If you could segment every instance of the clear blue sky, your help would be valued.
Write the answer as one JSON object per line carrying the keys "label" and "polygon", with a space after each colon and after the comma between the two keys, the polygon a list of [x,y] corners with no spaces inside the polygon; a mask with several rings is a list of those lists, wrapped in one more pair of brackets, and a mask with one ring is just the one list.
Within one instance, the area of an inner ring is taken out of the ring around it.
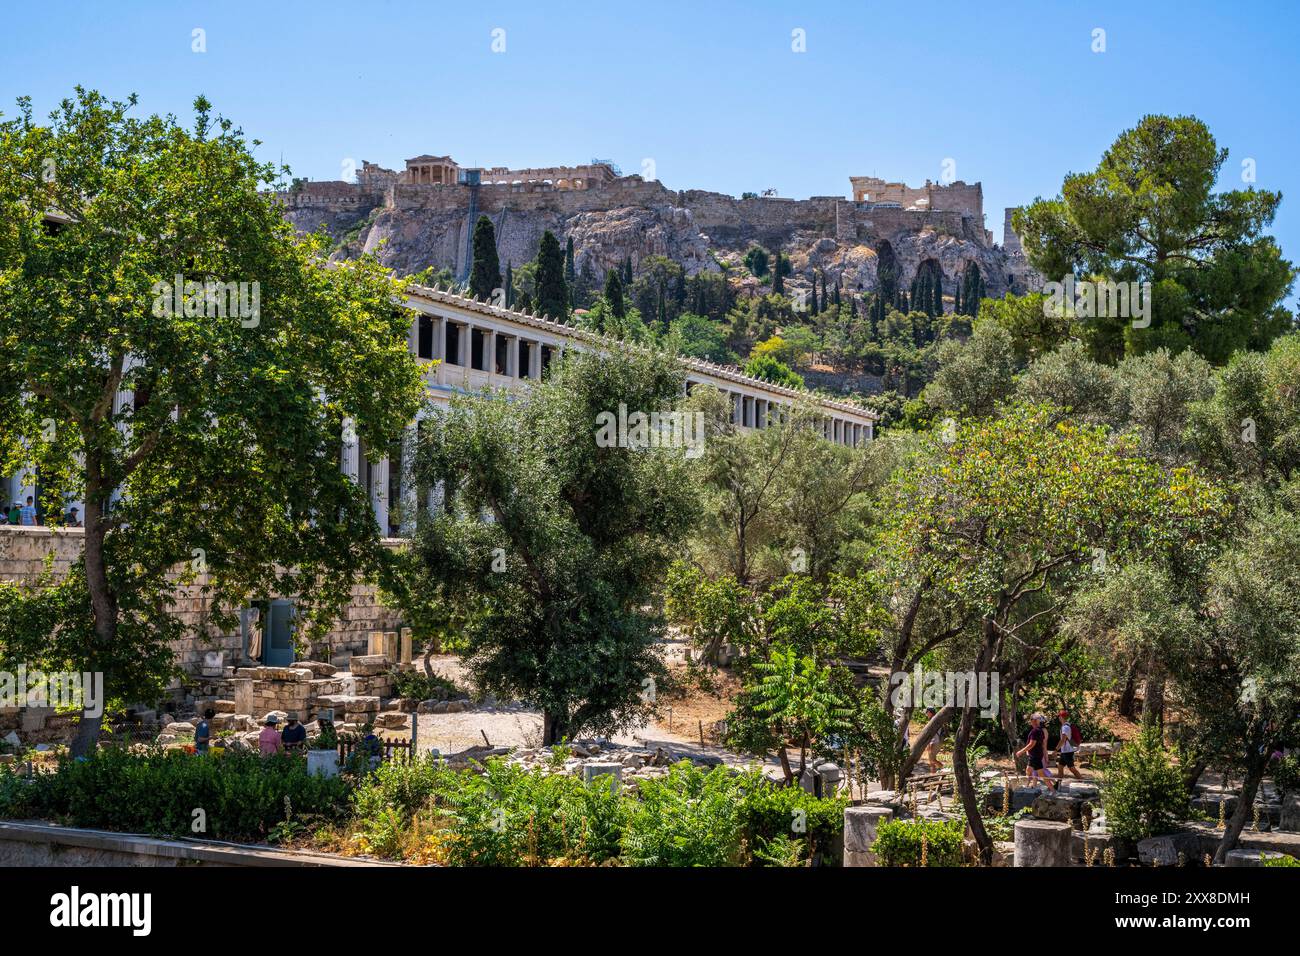
{"label": "clear blue sky", "polygon": [[[1209,2],[1198,0],[994,0],[990,2],[729,2],[465,3],[406,0],[162,2],[158,0],[7,0],[0,24],[0,109],[10,115],[15,96],[30,95],[42,117],[78,83],[119,98],[137,91],[142,111],[187,115],[198,92],[262,143],[261,154],[313,179],[339,179],[344,160],[371,160],[393,168],[419,153],[449,154],[463,165],[556,165],[609,157],[627,172],[640,172],[647,158],[669,188],[700,188],[732,193],[774,187],[781,196],[848,195],[848,175],[870,174],[914,184],[941,177],[944,159],[954,159],[958,178],[983,182],[988,225],[1001,240],[1001,208],[1058,192],[1063,174],[1092,167],[1113,137],[1146,113],[1197,114],[1230,152],[1222,186],[1239,184],[1242,158],[1255,159],[1258,187],[1282,190],[1285,197],[1274,230],[1288,259],[1300,260],[1300,131],[1294,99],[1300,82],[1300,2]],[[206,32],[207,53],[191,52],[193,29]],[[791,52],[794,29],[806,31],[806,53]],[[1094,28],[1105,29],[1106,52],[1092,52]],[[505,30],[505,53],[492,52],[492,30]]]}

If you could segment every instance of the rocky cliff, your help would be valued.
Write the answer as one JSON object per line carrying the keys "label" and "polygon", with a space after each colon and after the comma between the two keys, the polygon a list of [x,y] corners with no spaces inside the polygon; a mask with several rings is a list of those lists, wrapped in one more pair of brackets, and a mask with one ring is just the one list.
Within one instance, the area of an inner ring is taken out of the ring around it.
{"label": "rocky cliff", "polygon": [[324,226],[337,240],[336,258],[372,252],[401,275],[432,267],[467,275],[470,231],[479,214],[488,215],[495,224],[501,262],[519,265],[533,258],[544,230],[574,241],[577,268],[590,263],[598,277],[630,256],[635,265],[651,256],[668,256],[691,273],[720,269],[719,260],[734,261],[755,243],[790,256],[795,288],[816,269],[848,291],[874,292],[879,246],[888,240],[900,265],[902,288],[906,288],[923,261],[934,258],[944,274],[946,292],[955,289],[968,262],[978,263],[990,297],[1023,290],[1030,280],[1022,260],[990,242],[982,221],[955,211],[919,211],[829,197],[795,200],[768,198],[741,199],[703,191],[674,191],[632,175],[588,191],[545,188],[392,185],[380,190],[339,183],[308,183],[283,196],[287,218],[302,231]]}

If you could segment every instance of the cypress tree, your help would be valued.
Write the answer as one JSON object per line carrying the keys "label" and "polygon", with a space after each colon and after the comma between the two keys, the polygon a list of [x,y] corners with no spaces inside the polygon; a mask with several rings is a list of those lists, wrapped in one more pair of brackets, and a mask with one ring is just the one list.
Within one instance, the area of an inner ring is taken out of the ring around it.
{"label": "cypress tree", "polygon": [[538,266],[536,276],[537,309],[540,314],[560,322],[566,321],[569,314],[569,297],[564,275],[564,254],[555,235],[547,229],[543,234],[539,247],[537,260]]}
{"label": "cypress tree", "polygon": [[811,311],[813,315],[819,314],[821,310],[819,306],[817,287],[817,275],[814,271],[812,274],[811,293]]}
{"label": "cypress tree", "polygon": [[515,300],[515,295],[513,287],[513,276],[511,262],[507,262],[505,277],[505,306],[507,309],[512,308]]}
{"label": "cypress tree", "polygon": [[958,283],[955,287],[954,292],[954,306],[953,311],[954,315],[961,314],[962,304],[961,299],[962,283]]}
{"label": "cypress tree", "polygon": [[566,239],[565,262],[565,278],[568,283],[572,284],[576,276],[574,260],[574,242],[571,236]]}
{"label": "cypress tree", "polygon": [[620,319],[625,318],[626,312],[623,291],[623,286],[619,273],[620,269],[614,268],[607,272],[603,295],[611,315]]}
{"label": "cypress tree", "polygon": [[632,262],[630,254],[625,257],[624,266],[624,270],[622,278],[623,284],[625,288],[630,288],[634,280],[634,275]]}
{"label": "cypress tree", "polygon": [[780,251],[776,250],[774,262],[773,279],[772,289],[775,294],[784,294],[783,270]]}
{"label": "cypress tree", "polygon": [[520,293],[517,305],[517,311],[530,314],[533,314],[533,305],[531,297],[528,292],[525,290]]}
{"label": "cypress tree", "polygon": [[489,301],[495,290],[501,287],[502,281],[499,259],[496,247],[495,228],[487,215],[480,215],[475,226],[472,242],[472,264],[470,280],[470,296],[479,301]]}
{"label": "cypress tree", "polygon": [[933,299],[933,310],[929,313],[933,317],[943,316],[942,276],[943,274],[936,271],[934,278]]}

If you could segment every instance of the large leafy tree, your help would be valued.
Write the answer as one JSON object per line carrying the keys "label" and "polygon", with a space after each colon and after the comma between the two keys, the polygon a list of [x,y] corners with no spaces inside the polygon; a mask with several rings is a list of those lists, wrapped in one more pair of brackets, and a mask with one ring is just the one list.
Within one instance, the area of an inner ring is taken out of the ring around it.
{"label": "large leafy tree", "polygon": [[[887,637],[894,659],[903,650],[952,646],[977,673],[1001,670],[1007,644],[1023,644],[1051,636],[1066,603],[1103,554],[1111,564],[1153,554],[1185,568],[1212,556],[1211,537],[1227,511],[1222,490],[1181,468],[1169,472],[1135,455],[1133,438],[1061,420],[1049,409],[1013,405],[999,419],[967,422],[938,434],[915,468],[897,474],[888,505],[881,548],[881,569],[898,623]],[[992,847],[979,815],[967,757],[976,711],[963,709],[955,736],[954,771],[971,830],[984,853]]]}
{"label": "large leafy tree", "polygon": [[625,407],[646,412],[664,410],[680,395],[681,375],[672,359],[651,353],[612,351],[605,355],[573,354],[523,401],[506,402],[487,396],[463,396],[430,425],[416,465],[423,482],[443,489],[447,505],[421,524],[404,578],[411,595],[468,604],[465,662],[482,689],[532,703],[542,710],[547,745],[589,731],[610,731],[644,717],[652,705],[649,684],[662,670],[653,646],[662,633],[663,619],[645,609],[695,515],[681,448],[601,447],[597,442],[596,416]]}
{"label": "large leafy tree", "polygon": [[1260,348],[1289,327],[1290,315],[1279,305],[1291,287],[1294,269],[1265,230],[1272,222],[1282,195],[1252,188],[1214,192],[1229,151],[1219,148],[1205,124],[1196,118],[1149,115],[1115,139],[1094,171],[1067,175],[1058,198],[1037,201],[1015,213],[1012,221],[1032,265],[1049,279],[1059,281],[1066,275],[1100,276],[1117,281],[1151,282],[1154,299],[1150,327],[1136,329],[1129,318],[1092,319],[1091,343],[1097,358],[1113,361],[1124,353],[1143,352],[1163,344],[1176,351],[1189,345],[1218,365],[1239,348]]}
{"label": "large leafy tree", "polygon": [[[48,513],[58,514],[69,497],[84,500],[84,552],[64,580],[30,590],[6,590],[0,632],[4,653],[52,667],[103,671],[109,696],[131,701],[158,692],[173,663],[166,645],[183,633],[171,610],[174,571],[204,573],[214,627],[231,607],[270,593],[298,596],[304,625],[323,625],[348,599],[353,577],[380,559],[377,527],[364,494],[340,472],[340,445],[345,439],[385,448],[398,437],[417,409],[422,384],[406,346],[409,319],[392,305],[393,283],[371,260],[324,269],[324,237],[297,238],[268,190],[275,170],[255,159],[243,134],[197,99],[192,129],[168,117],[133,118],[132,107],[80,89],[43,124],[33,120],[27,101],[0,128],[0,471],[35,468]],[[246,283],[242,307],[217,311],[218,283]],[[101,720],[85,717],[78,728],[74,753],[93,748]]]}

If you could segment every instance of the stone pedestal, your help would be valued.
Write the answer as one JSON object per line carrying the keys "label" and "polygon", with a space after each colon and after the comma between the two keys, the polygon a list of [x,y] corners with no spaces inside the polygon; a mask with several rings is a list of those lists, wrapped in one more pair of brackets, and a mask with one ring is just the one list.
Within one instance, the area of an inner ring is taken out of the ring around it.
{"label": "stone pedestal", "polygon": [[1020,819],[1014,825],[1014,867],[1063,867],[1070,865],[1070,844],[1072,829],[1069,823],[1034,819]]}
{"label": "stone pedestal", "polygon": [[893,810],[887,807],[867,805],[846,808],[844,815],[844,838],[843,867],[865,867],[877,865],[876,855],[870,849],[876,838],[879,824],[893,817]]}
{"label": "stone pedestal", "polygon": [[233,712],[238,714],[254,715],[254,692],[252,679],[237,679],[233,682],[234,690],[234,701]]}
{"label": "stone pedestal", "polygon": [[588,783],[602,776],[609,776],[611,793],[617,793],[623,768],[621,763],[590,763],[583,765],[583,777],[584,783]]}
{"label": "stone pedestal", "polygon": [[402,628],[400,634],[400,663],[404,665],[408,665],[413,663],[413,636],[411,628]]}

